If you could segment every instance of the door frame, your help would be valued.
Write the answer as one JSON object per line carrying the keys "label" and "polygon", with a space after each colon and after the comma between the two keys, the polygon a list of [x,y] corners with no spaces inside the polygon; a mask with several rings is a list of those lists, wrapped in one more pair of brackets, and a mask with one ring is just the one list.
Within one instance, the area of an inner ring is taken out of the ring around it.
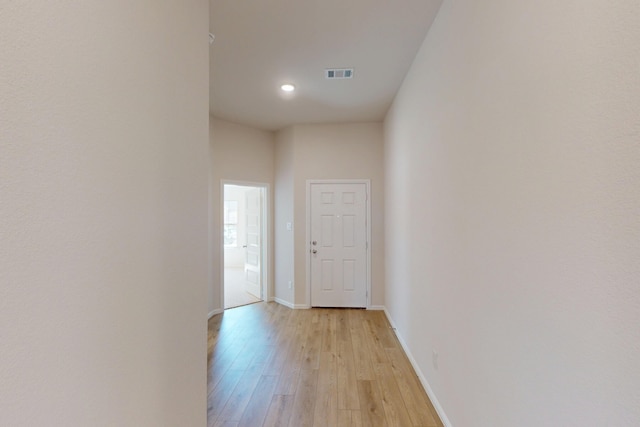
{"label": "door frame", "polygon": [[312,308],[311,293],[311,186],[314,184],[364,184],[366,188],[366,216],[365,220],[367,245],[366,250],[366,308],[370,310],[371,304],[371,193],[370,189],[371,183],[371,179],[315,179],[311,180],[306,180],[306,234],[305,238],[306,252],[306,306]]}
{"label": "door frame", "polygon": [[[261,246],[262,250],[261,259],[261,289],[262,299],[265,303],[271,301],[269,277],[271,256],[270,243],[270,231],[271,217],[269,213],[270,209],[270,185],[267,183],[222,179],[220,182],[220,221],[218,225],[218,231],[221,232],[223,227],[224,207],[224,200],[225,194],[224,189],[225,185],[231,185],[261,188],[263,191],[263,199],[261,217]],[[220,299],[223,312],[224,310],[224,290],[225,286],[224,277],[224,239],[220,238]]]}

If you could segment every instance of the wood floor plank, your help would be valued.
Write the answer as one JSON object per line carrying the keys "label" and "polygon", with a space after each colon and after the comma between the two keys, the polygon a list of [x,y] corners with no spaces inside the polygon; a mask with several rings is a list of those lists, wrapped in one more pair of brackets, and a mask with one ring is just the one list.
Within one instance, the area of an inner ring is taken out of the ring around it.
{"label": "wood floor plank", "polygon": [[339,410],[338,427],[361,427],[363,426],[362,422],[361,411],[345,410]]}
{"label": "wood floor plank", "polygon": [[319,312],[316,312],[312,318],[310,330],[307,336],[306,344],[304,349],[301,368],[306,369],[318,369],[319,365],[322,340],[322,318]]}
{"label": "wood floor plank", "polygon": [[208,418],[211,422],[210,426],[217,420],[219,416],[241,378],[245,371],[227,371],[215,387],[208,396],[207,412]]}
{"label": "wood floor plank", "polygon": [[209,391],[216,386],[217,382],[224,374],[228,370],[242,350],[242,345],[236,345],[234,346],[224,347],[220,349],[216,346],[211,353],[211,360],[215,360],[215,363],[209,362],[209,367],[210,367],[208,375],[209,380],[208,387]]}
{"label": "wood floor plank", "polygon": [[352,327],[351,332],[352,346],[354,355],[354,359],[358,361],[355,365],[355,372],[357,380],[373,380],[375,376],[374,375],[371,361],[367,341],[362,330],[362,328]]}
{"label": "wood floor plank", "polygon": [[290,427],[309,427],[313,426],[314,420],[314,411],[318,374],[318,370],[312,369],[304,369],[300,371],[299,382],[295,396],[292,414],[289,424]]}
{"label": "wood floor plank", "polygon": [[348,410],[342,409],[338,411],[338,427],[351,427],[351,410]]}
{"label": "wood floor plank", "polygon": [[262,375],[246,407],[238,424],[238,427],[250,427],[261,426],[265,419],[272,400],[273,392],[277,382],[278,376],[268,376]]}
{"label": "wood floor plank", "polygon": [[403,397],[396,382],[392,368],[390,363],[380,363],[375,366],[375,370],[387,422],[387,426],[392,427],[400,427],[411,426],[413,422],[410,417],[406,408]]}
{"label": "wood floor plank", "polygon": [[246,370],[234,389],[218,417],[218,421],[239,421],[260,379],[263,366],[259,365],[255,365]]}
{"label": "wood floor plank", "polygon": [[279,376],[279,380],[277,384],[275,393],[283,395],[295,395],[297,390],[298,382],[300,374],[300,370],[299,366],[289,365],[284,367],[282,372]]}
{"label": "wood floor plank", "polygon": [[414,426],[419,426],[438,427],[437,417],[428,405],[424,401],[428,399],[408,360],[401,349],[387,349],[393,373],[407,410]]}
{"label": "wood floor plank", "polygon": [[362,327],[364,332],[363,336],[370,352],[371,363],[375,366],[376,364],[388,362],[388,360],[384,345],[380,338],[382,334],[379,330],[378,324],[374,323],[374,320],[380,312],[374,312],[376,311],[367,313],[368,315],[362,319]]}
{"label": "wood floor plank", "polygon": [[371,325],[373,325],[372,329],[375,333],[384,348],[393,348],[398,347],[399,343],[384,312],[385,311],[374,311],[371,317]]}
{"label": "wood floor plank", "polygon": [[323,314],[322,331],[321,352],[330,352],[335,354],[337,350],[337,314],[335,310],[326,310]]}
{"label": "wood floor plank", "polygon": [[261,357],[266,360],[271,349],[267,346],[261,345],[254,341],[250,340],[242,347],[242,349],[234,360],[228,369],[246,370],[257,357]]}
{"label": "wood floor plank", "polygon": [[344,341],[351,340],[350,333],[349,312],[352,310],[348,309],[336,311],[336,337],[337,341]]}
{"label": "wood floor plank", "polygon": [[386,426],[386,422],[384,410],[376,380],[358,380],[358,386],[360,401],[362,408],[361,412],[363,417],[363,423],[368,426],[377,427],[381,427]]}
{"label": "wood floor plank", "polygon": [[352,427],[363,427],[364,425],[362,418],[362,411],[350,411],[352,412],[351,417]]}
{"label": "wood floor plank", "polygon": [[275,393],[277,394],[294,395],[298,384],[299,375],[302,364],[303,355],[306,347],[307,337],[309,333],[310,323],[311,318],[307,310],[295,310],[290,319],[289,325],[295,329],[294,335],[289,348],[286,349],[287,354],[286,361],[280,374],[280,378]]}
{"label": "wood floor plank", "polygon": [[320,356],[320,364],[316,392],[316,399],[314,411],[314,426],[336,426],[338,423],[338,396],[337,373],[337,363],[335,354],[331,352],[322,352]]}
{"label": "wood floor plank", "polygon": [[294,397],[293,395],[274,395],[270,405],[264,422],[262,427],[273,427],[288,426],[293,409]]}
{"label": "wood floor plank", "polygon": [[283,368],[287,360],[288,354],[288,350],[294,341],[294,331],[290,328],[284,327],[287,331],[287,333],[282,335],[274,345],[274,350],[265,364],[264,375],[279,375]]}
{"label": "wood floor plank", "polygon": [[338,346],[337,365],[338,399],[338,409],[360,410],[354,355],[350,338],[349,340],[339,340],[337,346]]}

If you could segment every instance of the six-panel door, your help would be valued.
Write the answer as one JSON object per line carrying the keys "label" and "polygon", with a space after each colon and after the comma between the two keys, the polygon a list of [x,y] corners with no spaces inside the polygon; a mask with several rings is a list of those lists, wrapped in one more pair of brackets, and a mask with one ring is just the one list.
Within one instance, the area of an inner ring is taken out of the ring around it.
{"label": "six-panel door", "polygon": [[253,295],[258,298],[262,299],[261,290],[262,286],[261,281],[262,277],[261,270],[261,258],[262,254],[261,245],[261,232],[262,222],[261,218],[262,206],[262,191],[259,187],[246,192],[246,213],[245,217],[246,225],[246,243],[247,247],[245,255],[245,291]]}
{"label": "six-panel door", "polygon": [[366,307],[367,243],[367,202],[366,183],[353,183],[323,184],[313,183],[310,185],[311,197],[310,215],[311,221],[311,241],[309,246],[311,261],[311,305],[315,307]]}

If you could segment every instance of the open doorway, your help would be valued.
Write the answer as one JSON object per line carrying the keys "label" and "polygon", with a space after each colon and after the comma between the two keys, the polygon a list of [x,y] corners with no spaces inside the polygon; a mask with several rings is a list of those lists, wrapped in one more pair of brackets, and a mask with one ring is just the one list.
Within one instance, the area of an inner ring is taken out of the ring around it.
{"label": "open doorway", "polygon": [[235,183],[223,183],[223,190],[223,268],[223,300],[225,309],[255,303],[266,299],[267,278],[266,271],[267,261],[266,226],[267,222],[266,195],[266,186],[260,186],[256,184],[246,185]]}

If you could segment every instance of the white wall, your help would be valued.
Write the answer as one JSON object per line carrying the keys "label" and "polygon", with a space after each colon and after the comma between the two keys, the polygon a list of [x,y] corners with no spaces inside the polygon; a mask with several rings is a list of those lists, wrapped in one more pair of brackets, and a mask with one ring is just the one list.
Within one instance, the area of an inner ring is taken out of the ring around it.
{"label": "white wall", "polygon": [[161,8],[154,0],[129,3],[97,2],[3,2],[0,6],[0,100],[0,342],[0,426],[203,426],[206,421],[206,322],[207,240],[208,4],[205,0],[166,1]]}
{"label": "white wall", "polygon": [[[294,221],[294,128],[286,128],[276,133],[276,149],[274,222],[275,238],[275,298],[280,302],[290,306],[294,305],[294,292],[293,288],[294,276],[294,231],[297,226]],[[287,230],[287,223],[291,223],[292,229]],[[293,282],[290,290],[288,283]]]}
{"label": "white wall", "polygon": [[[267,183],[270,188],[269,194],[274,192],[275,161],[275,136],[273,132],[260,130],[210,117],[210,141],[212,153],[212,167],[213,171],[211,187],[212,199],[213,237],[212,264],[213,273],[208,292],[208,307],[210,313],[223,309],[223,303],[220,299],[222,262],[222,208],[221,204],[222,196],[222,181],[226,180],[247,183]],[[268,194],[270,210],[269,215],[271,219],[267,225],[270,244],[270,252],[274,254],[273,221],[274,212],[272,200],[273,196]],[[268,262],[269,282],[273,285],[274,279],[273,255]],[[269,293],[274,293],[272,285]]]}
{"label": "white wall", "polygon": [[[382,123],[353,123],[348,124],[298,125],[279,133],[278,141],[278,169],[283,168],[277,181],[282,203],[293,203],[293,212],[284,207],[277,219],[276,230],[283,230],[293,213],[294,231],[294,238],[283,243],[278,256],[284,264],[291,261],[289,257],[294,256],[294,265],[288,265],[280,279],[285,286],[293,273],[295,296],[294,304],[302,306],[307,305],[306,270],[306,257],[309,249],[306,240],[306,181],[310,179],[371,179],[372,227],[371,249],[372,253],[372,305],[381,307],[384,303],[384,209],[383,138]],[[289,297],[291,292],[284,292]]]}
{"label": "white wall", "polygon": [[[387,284],[385,305],[453,426],[640,426],[640,160],[640,5],[636,0],[588,1],[458,1],[445,1],[385,121]],[[439,352],[439,369],[432,367],[433,350]]]}

